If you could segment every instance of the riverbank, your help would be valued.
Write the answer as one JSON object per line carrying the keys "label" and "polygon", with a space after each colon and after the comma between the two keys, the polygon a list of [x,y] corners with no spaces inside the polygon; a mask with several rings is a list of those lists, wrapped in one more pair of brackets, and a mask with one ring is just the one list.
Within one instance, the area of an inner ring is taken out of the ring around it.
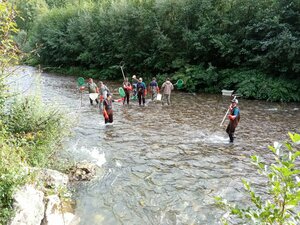
{"label": "riverbank", "polygon": [[[55,156],[56,152],[61,149],[61,141],[70,133],[69,130],[71,123],[65,112],[61,111],[53,105],[46,104],[42,98],[39,92],[41,85],[38,81],[40,75],[38,71],[34,70],[28,70],[24,71],[22,67],[15,67],[10,73],[7,82],[9,93],[1,111],[0,130],[1,155],[0,168],[1,175],[0,186],[0,203],[1,207],[0,216],[0,224],[6,224],[13,214],[13,196],[17,188],[29,183],[33,183],[37,181],[35,177],[26,169],[35,167],[42,168],[59,168],[63,171],[63,165]],[[26,87],[28,80],[32,81],[30,88]]]}
{"label": "riverbank", "polygon": [[[272,77],[258,70],[243,68],[220,70],[212,67],[206,68],[202,66],[196,66],[186,65],[185,69],[178,70],[172,74],[151,74],[147,73],[137,74],[138,77],[142,76],[147,85],[151,82],[153,76],[156,78],[160,87],[167,77],[170,77],[173,83],[180,79],[184,80],[184,84],[180,91],[191,93],[201,93],[220,94],[222,89],[234,90],[236,94],[246,99],[259,100],[264,100],[274,102],[300,102],[300,80],[275,77]],[[98,80],[111,80],[115,81],[119,80],[121,85],[123,77],[119,66],[116,66],[111,69],[110,73],[99,69],[88,69],[80,67],[67,67],[63,68],[45,66],[44,71],[71,76],[97,79]],[[136,73],[127,71],[126,76],[130,78]]]}
{"label": "riverbank", "polygon": [[[96,178],[91,182],[81,183],[77,186],[73,196],[76,201],[75,214],[85,224],[99,224],[104,223],[108,225],[124,224],[194,224],[218,224],[221,213],[214,203],[214,197],[219,195],[227,199],[239,202],[245,202],[245,197],[242,193],[241,177],[246,177],[253,181],[257,179],[256,170],[249,161],[250,154],[261,154],[268,155],[267,146],[275,140],[286,140],[288,131],[299,132],[300,107],[299,103],[278,103],[254,100],[239,99],[239,106],[241,110],[241,120],[236,132],[236,138],[234,144],[228,144],[229,140],[224,128],[219,126],[229,103],[229,97],[223,97],[220,92],[218,95],[208,94],[192,94],[176,91],[172,92],[170,107],[148,101],[145,107],[139,107],[137,101],[131,101],[129,107],[116,102],[112,105],[114,109],[114,125],[105,127],[102,115],[96,105],[91,106],[89,102],[88,93],[83,93],[82,98],[77,86],[77,78],[58,74],[41,73],[38,79],[41,84],[41,95],[44,102],[61,110],[76,123],[72,128],[72,136],[64,140],[60,149],[65,149],[58,152],[59,158],[66,158],[77,162],[85,160],[95,163],[100,169]],[[27,77],[20,80],[20,84],[26,89],[32,86],[34,77]],[[107,82],[108,87],[113,90],[117,90],[120,82]],[[24,73],[32,74],[35,70],[31,67],[25,67]]]}

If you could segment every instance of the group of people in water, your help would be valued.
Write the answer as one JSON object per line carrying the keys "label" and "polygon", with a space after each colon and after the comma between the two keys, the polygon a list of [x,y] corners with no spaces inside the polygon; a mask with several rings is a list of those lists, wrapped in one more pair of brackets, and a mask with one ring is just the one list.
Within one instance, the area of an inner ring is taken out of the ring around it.
{"label": "group of people in water", "polygon": [[[150,93],[152,102],[156,100],[160,91],[162,92],[162,104],[163,106],[166,102],[169,106],[171,103],[171,92],[174,88],[174,86],[168,77],[164,83],[163,83],[160,90],[155,77],[150,83],[148,89],[141,76],[138,80],[135,74],[132,77],[132,85],[126,76],[123,83],[124,97],[117,100],[112,99],[112,95],[108,87],[101,81],[99,82],[99,86],[95,83],[92,78],[89,78],[87,83],[83,86],[80,87],[80,91],[85,91],[86,87],[90,95],[89,96],[90,104],[93,105],[94,100],[98,104],[103,114],[104,118],[105,124],[109,123],[113,123],[113,114],[112,103],[116,101],[125,103],[129,105],[131,99],[138,99],[139,106],[145,106],[145,97],[149,91]],[[240,119],[240,111],[237,105],[238,101],[233,94],[231,98],[231,103],[228,110],[229,114],[228,116],[229,122],[227,126],[226,131],[229,136],[230,142],[234,142],[234,133]],[[91,94],[95,94],[96,98],[92,97],[91,98]],[[132,97],[130,96],[132,91]]]}
{"label": "group of people in water", "polygon": [[[116,101],[120,102],[123,101],[123,104],[129,105],[131,99],[138,99],[139,106],[145,106],[145,97],[149,91],[151,96],[151,100],[155,101],[160,91],[162,91],[162,105],[166,104],[171,105],[171,91],[175,88],[168,77],[164,83],[163,83],[160,90],[155,77],[150,83],[148,89],[145,83],[141,77],[137,79],[136,75],[132,75],[132,85],[127,77],[124,80],[122,88],[123,88],[125,95],[123,98],[116,100],[112,99],[112,95],[108,87],[100,80],[99,85],[94,82],[92,78],[89,78],[87,83],[80,87],[80,91],[88,90],[89,96],[90,104],[93,105],[94,101],[100,106],[100,110],[102,110],[105,122],[105,124],[113,122],[113,116],[112,103]],[[96,93],[96,98],[92,97]]]}

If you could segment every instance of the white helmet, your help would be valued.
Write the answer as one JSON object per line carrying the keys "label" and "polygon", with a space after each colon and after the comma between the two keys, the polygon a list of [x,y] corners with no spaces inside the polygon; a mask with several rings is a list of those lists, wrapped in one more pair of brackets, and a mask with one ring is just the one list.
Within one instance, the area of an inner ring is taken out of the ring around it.
{"label": "white helmet", "polygon": [[238,100],[234,98],[231,102],[234,103],[238,104]]}

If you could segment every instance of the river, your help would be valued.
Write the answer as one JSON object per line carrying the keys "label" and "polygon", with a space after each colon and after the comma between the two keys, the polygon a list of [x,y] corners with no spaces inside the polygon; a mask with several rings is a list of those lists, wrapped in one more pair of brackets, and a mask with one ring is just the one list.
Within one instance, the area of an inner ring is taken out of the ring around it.
{"label": "river", "polygon": [[[277,103],[239,98],[239,107],[241,111],[241,120],[236,130],[236,139],[231,145],[224,127],[219,127],[229,104],[229,98],[220,95],[183,93],[175,90],[171,95],[172,106],[165,106],[147,100],[146,107],[139,107],[136,101],[132,101],[129,106],[114,102],[114,124],[106,127],[97,105],[91,106],[86,93],[81,96],[77,86],[77,77],[72,77],[43,73],[39,75],[33,67],[21,67],[20,77],[15,80],[15,88],[22,87],[23,94],[39,89],[46,104],[55,104],[75,120],[73,135],[64,142],[64,155],[75,161],[87,161],[95,163],[98,167],[96,178],[89,182],[84,182],[78,185],[74,196],[76,200],[76,213],[81,219],[81,225],[138,225],[197,224],[201,225],[218,224],[222,213],[214,203],[214,197],[219,195],[231,201],[244,202],[246,198],[242,188],[241,177],[263,186],[264,182],[257,174],[256,169],[250,162],[250,156],[254,154],[269,158],[270,152],[267,147],[275,141],[282,141],[288,139],[288,131],[300,133],[300,103]],[[106,85],[113,91],[115,99],[119,98],[117,91],[121,83],[107,82]]]}

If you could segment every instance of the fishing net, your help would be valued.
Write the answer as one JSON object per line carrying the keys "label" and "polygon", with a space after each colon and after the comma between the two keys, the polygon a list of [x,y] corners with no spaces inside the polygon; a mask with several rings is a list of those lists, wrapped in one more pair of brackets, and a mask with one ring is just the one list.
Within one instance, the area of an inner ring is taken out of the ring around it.
{"label": "fishing net", "polygon": [[85,83],[85,81],[83,77],[79,77],[77,80],[78,84],[78,86],[83,86]]}

